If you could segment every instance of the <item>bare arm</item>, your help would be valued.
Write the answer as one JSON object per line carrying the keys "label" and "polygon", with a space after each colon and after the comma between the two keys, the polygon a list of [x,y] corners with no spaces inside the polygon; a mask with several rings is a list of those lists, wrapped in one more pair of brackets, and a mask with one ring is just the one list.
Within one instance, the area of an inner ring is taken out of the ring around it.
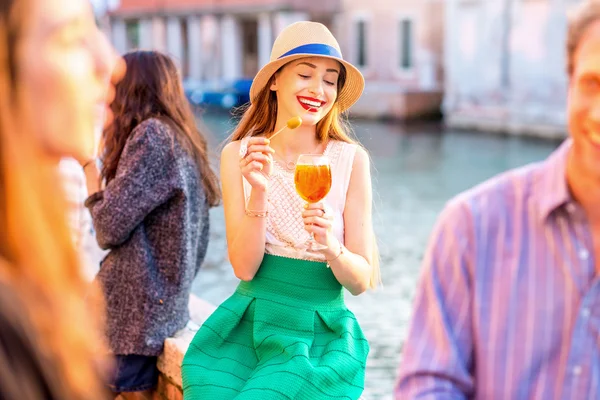
{"label": "bare arm", "polygon": [[368,288],[373,270],[372,263],[373,246],[372,209],[372,194],[369,159],[367,154],[362,148],[358,148],[354,160],[346,201],[344,213],[345,248],[340,255],[342,246],[331,232],[331,220],[322,217],[321,204],[311,205],[308,210],[304,213],[306,228],[309,232],[314,231],[316,240],[328,246],[323,252],[327,260],[331,260],[330,265],[337,280],[353,295],[358,295],[362,293]]}
{"label": "bare arm", "polygon": [[100,182],[100,172],[98,168],[95,160],[91,160],[85,163],[83,168],[86,179],[86,184],[88,196],[89,196],[97,192],[101,189]]}
{"label": "bare arm", "polygon": [[241,161],[239,155],[240,141],[229,143],[223,150],[221,160],[221,175],[226,228],[226,235],[228,246],[228,255],[236,276],[240,279],[247,281],[252,280],[262,261],[265,249],[266,223],[266,217],[247,216],[243,187],[242,178],[244,174],[253,187],[250,194],[247,209],[257,212],[267,211],[267,178],[270,173],[270,164],[265,153],[269,152],[266,139],[260,138],[253,138],[251,143],[257,143],[249,146],[248,156]]}

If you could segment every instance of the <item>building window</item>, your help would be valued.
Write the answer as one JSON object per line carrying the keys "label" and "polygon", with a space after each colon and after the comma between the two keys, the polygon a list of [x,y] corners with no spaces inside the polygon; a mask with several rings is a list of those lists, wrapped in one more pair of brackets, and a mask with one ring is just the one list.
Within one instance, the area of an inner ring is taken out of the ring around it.
{"label": "building window", "polygon": [[187,19],[183,18],[180,21],[180,25],[181,47],[181,74],[184,79],[189,77],[190,70],[189,65],[190,61],[189,46],[189,32],[188,23]]}
{"label": "building window", "polygon": [[413,68],[414,61],[413,58],[414,49],[413,48],[413,21],[409,19],[402,19],[399,24],[399,65],[402,70],[408,70]]}
{"label": "building window", "polygon": [[258,34],[259,26],[257,18],[249,20],[243,19],[240,24],[241,31],[242,53],[242,75],[247,78],[251,78],[257,74],[259,69],[258,52]]}
{"label": "building window", "polygon": [[357,23],[357,67],[365,67],[367,64],[367,42],[366,21],[360,19]]}
{"label": "building window", "polygon": [[128,50],[138,49],[140,45],[140,27],[139,20],[127,20],[126,23],[126,45]]}

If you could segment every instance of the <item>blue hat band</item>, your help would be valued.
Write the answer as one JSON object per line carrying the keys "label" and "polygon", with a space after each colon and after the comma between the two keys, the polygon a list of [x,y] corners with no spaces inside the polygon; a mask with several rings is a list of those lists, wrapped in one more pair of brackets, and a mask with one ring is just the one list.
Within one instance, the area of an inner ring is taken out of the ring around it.
{"label": "blue hat band", "polygon": [[287,56],[298,54],[311,54],[317,56],[329,56],[338,58],[342,59],[341,53],[335,48],[331,46],[324,44],[320,44],[317,43],[313,44],[308,44],[297,47],[287,52],[278,58],[280,59]]}

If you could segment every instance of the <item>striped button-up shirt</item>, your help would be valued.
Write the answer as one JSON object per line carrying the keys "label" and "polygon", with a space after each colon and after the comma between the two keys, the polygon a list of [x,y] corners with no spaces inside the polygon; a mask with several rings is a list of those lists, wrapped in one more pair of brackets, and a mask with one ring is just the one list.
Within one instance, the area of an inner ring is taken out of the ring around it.
{"label": "striped button-up shirt", "polygon": [[571,197],[566,182],[566,163],[571,143],[568,139],[545,161],[507,172],[457,197],[448,203],[436,224],[425,256],[407,341],[404,345],[398,381],[395,390],[396,399],[473,399],[490,400],[553,399],[576,400],[600,399],[600,280],[596,274],[591,230],[584,212]]}

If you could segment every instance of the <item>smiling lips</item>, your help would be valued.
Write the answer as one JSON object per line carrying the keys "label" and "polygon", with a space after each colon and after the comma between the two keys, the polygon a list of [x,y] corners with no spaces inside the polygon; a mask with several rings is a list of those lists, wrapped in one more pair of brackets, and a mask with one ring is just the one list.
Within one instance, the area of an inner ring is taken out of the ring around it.
{"label": "smiling lips", "polygon": [[311,97],[297,96],[297,98],[302,107],[306,110],[312,112],[316,112],[327,102]]}

